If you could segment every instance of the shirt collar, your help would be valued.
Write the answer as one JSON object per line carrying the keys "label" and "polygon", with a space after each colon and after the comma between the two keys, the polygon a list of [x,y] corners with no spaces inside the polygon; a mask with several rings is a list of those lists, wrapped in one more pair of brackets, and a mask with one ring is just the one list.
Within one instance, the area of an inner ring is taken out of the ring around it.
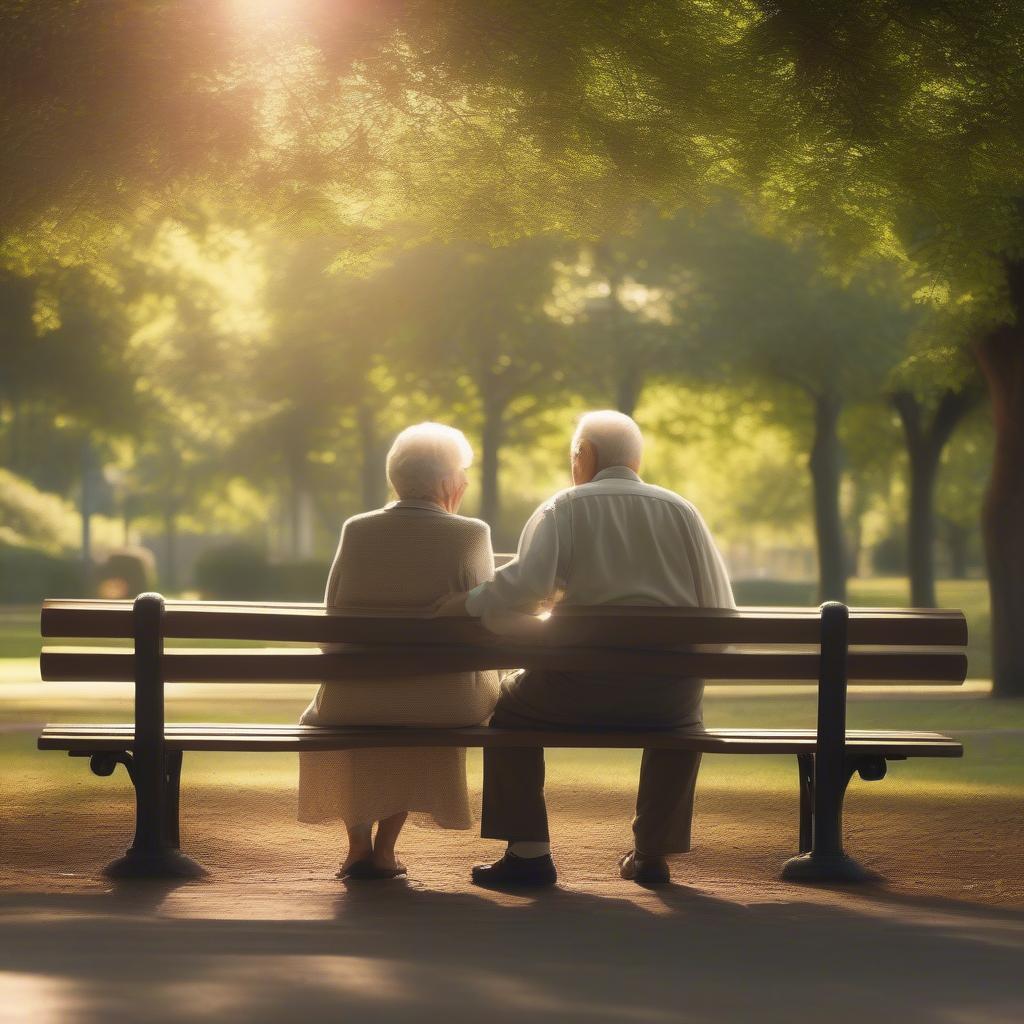
{"label": "shirt collar", "polygon": [[640,477],[636,472],[625,466],[620,465],[608,467],[600,471],[592,478],[592,482],[601,480],[612,479],[623,479],[638,482],[642,482]]}
{"label": "shirt collar", "polygon": [[425,500],[413,499],[402,499],[390,503],[384,507],[388,510],[394,510],[415,509],[441,513],[447,515],[448,511],[442,506],[436,503]]}

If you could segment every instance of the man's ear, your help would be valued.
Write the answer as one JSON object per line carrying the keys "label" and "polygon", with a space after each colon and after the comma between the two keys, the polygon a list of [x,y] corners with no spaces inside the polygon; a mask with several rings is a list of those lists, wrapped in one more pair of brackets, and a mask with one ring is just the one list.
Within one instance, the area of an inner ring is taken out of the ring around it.
{"label": "man's ear", "polygon": [[578,461],[580,473],[579,483],[586,483],[593,479],[598,470],[598,463],[596,447],[590,440],[580,440],[578,450]]}

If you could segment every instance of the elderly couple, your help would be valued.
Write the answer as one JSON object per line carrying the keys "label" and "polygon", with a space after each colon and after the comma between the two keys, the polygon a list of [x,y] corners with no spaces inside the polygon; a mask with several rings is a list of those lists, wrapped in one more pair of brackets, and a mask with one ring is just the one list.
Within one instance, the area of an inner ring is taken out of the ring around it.
{"label": "elderly couple", "polygon": [[[481,617],[485,627],[501,633],[556,602],[575,605],[654,605],[733,608],[734,601],[724,564],[698,511],[680,496],[640,479],[643,436],[631,417],[604,410],[583,415],[570,444],[572,486],[543,503],[524,526],[515,559],[495,570],[488,525],[458,514],[473,453],[461,432],[432,422],[410,427],[399,434],[387,458],[387,477],[399,500],[346,521],[327,583],[325,602],[329,608],[392,608]],[[380,681],[353,679],[323,684],[301,721],[306,724],[393,725],[455,727],[489,722],[494,727],[537,729],[559,725],[646,728],[701,727],[703,683],[695,679],[521,671],[499,678],[496,672],[456,673]],[[337,877],[386,879],[406,873],[394,847],[410,811],[447,830],[471,827],[463,749],[394,748],[302,753],[300,771],[299,820],[310,823],[343,819],[350,847]],[[472,868],[473,883],[490,888],[549,885],[558,877],[550,852],[542,749],[488,747],[484,753],[482,836],[508,842],[500,860]],[[621,876],[646,885],[670,880],[666,855],[688,850],[699,753],[653,749],[644,751],[633,827],[634,846],[619,862]]]}

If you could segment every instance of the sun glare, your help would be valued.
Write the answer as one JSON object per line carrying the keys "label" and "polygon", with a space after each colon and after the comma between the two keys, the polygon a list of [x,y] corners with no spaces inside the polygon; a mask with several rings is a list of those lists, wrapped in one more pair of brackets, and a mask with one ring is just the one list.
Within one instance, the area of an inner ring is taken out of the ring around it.
{"label": "sun glare", "polygon": [[261,25],[275,23],[293,18],[307,5],[303,0],[233,0],[233,7],[235,15],[238,21],[250,27],[257,27]]}

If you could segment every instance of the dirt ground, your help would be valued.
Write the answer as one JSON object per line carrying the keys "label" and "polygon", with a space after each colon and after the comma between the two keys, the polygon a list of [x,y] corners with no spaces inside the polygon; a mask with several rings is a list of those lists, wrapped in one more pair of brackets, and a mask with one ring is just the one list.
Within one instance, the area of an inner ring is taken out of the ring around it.
{"label": "dirt ground", "polygon": [[83,763],[83,783],[58,801],[37,788],[4,794],[0,841],[0,1020],[42,1022],[351,1020],[357,1015],[375,1021],[795,1021],[813,1012],[837,1021],[1019,1022],[1024,1019],[1024,874],[1020,854],[1024,809],[1011,797],[912,794],[881,784],[855,786],[847,803],[848,849],[886,880],[853,888],[802,887],[780,882],[778,869],[795,844],[796,794],[702,788],[693,853],[674,859],[672,886],[648,891],[616,878],[614,860],[628,845],[629,780],[611,788],[557,779],[548,787],[561,883],[550,893],[512,896],[483,892],[467,884],[468,865],[499,850],[475,835],[410,827],[400,848],[411,869],[407,882],[344,884],[331,877],[341,853],[334,830],[303,827],[293,821],[294,797],[289,791],[186,786],[183,846],[211,871],[208,879],[173,888],[157,884],[112,885],[97,874],[103,863],[120,853],[130,838],[131,808],[123,781],[89,779]]}

